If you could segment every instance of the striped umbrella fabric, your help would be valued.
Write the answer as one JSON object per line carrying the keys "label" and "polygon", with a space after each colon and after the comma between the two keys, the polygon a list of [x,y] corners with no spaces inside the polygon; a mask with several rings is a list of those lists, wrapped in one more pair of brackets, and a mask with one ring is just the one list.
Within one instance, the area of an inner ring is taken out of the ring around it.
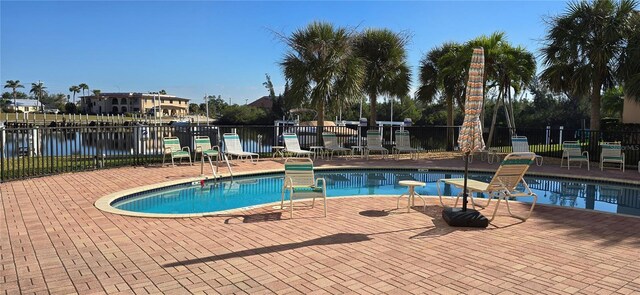
{"label": "striped umbrella fabric", "polygon": [[482,125],[480,119],[480,115],[483,105],[483,86],[484,64],[484,50],[482,47],[474,48],[469,71],[469,77],[466,88],[465,111],[465,116],[458,140],[458,145],[463,152],[467,153],[484,149],[485,145],[482,134]]}

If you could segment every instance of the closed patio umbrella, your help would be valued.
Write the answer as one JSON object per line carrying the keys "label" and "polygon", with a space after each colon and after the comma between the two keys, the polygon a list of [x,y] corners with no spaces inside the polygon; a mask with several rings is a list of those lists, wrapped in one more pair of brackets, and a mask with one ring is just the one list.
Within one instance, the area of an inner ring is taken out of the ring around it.
{"label": "closed patio umbrella", "polygon": [[482,125],[480,119],[480,114],[482,110],[483,98],[484,53],[483,47],[478,47],[473,50],[469,71],[469,76],[466,88],[465,113],[463,124],[459,135],[458,142],[460,149],[466,154],[464,177],[463,200],[462,209],[452,208],[446,208],[443,212],[443,217],[448,224],[454,226],[463,226],[486,227],[489,221],[477,211],[467,209],[468,197],[467,190],[468,168],[468,160],[471,152],[482,150],[485,146],[482,134]]}

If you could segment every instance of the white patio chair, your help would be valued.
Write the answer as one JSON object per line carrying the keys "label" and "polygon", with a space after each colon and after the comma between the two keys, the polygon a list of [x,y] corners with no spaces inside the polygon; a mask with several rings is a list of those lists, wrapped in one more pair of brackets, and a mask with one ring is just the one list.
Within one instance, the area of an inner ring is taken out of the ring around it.
{"label": "white patio chair", "polygon": [[224,133],[223,136],[225,151],[226,155],[229,156],[229,160],[232,160],[232,156],[234,156],[238,159],[248,159],[255,164],[259,159],[259,154],[248,152],[243,151],[242,145],[239,138],[238,134],[234,133]]}
{"label": "white patio chair", "polygon": [[582,152],[580,143],[577,141],[564,141],[563,144],[563,152],[560,165],[562,167],[566,167],[563,164],[566,157],[567,163],[567,167],[569,171],[571,162],[580,162],[580,169],[582,166],[582,162],[586,162],[588,170],[590,170],[589,161],[589,153],[586,151]]}
{"label": "white patio chair", "polygon": [[340,146],[338,142],[336,134],[331,132],[323,132],[322,135],[325,150],[330,153],[330,159],[332,159],[335,151],[335,153],[342,153],[344,154],[349,153],[350,153],[351,149]]}
{"label": "white patio chair", "polygon": [[282,196],[280,208],[284,210],[284,202],[285,192],[289,190],[289,204],[290,218],[293,218],[293,200],[296,198],[300,199],[307,198],[312,198],[312,203],[311,208],[314,207],[316,198],[322,198],[324,203],[324,216],[326,217],[327,210],[326,193],[326,180],[323,178],[314,179],[313,163],[311,159],[295,158],[290,158],[285,160],[285,176],[282,191]]}
{"label": "white patio chair", "polygon": [[397,130],[395,132],[395,145],[392,149],[392,153],[393,153],[396,160],[399,159],[399,154],[406,152],[410,154],[410,159],[418,159],[418,155],[419,150],[410,146],[410,135],[408,131],[404,130],[405,131]]}
{"label": "white patio chair", "polygon": [[191,159],[191,154],[189,146],[182,147],[180,143],[179,138],[175,137],[163,137],[163,152],[162,167],[165,163],[165,158],[168,154],[171,159],[172,166],[175,166],[174,159],[180,159],[180,164],[183,158],[188,158],[190,165],[192,164]]}
{"label": "white patio chair", "polygon": [[[514,136],[511,138],[512,144],[512,152],[531,152],[530,149],[528,142],[528,138],[524,136]],[[543,162],[543,157],[539,155],[536,155],[535,161],[537,166],[541,166]]]}
{"label": "white patio chair", "polygon": [[625,155],[622,151],[622,147],[620,142],[603,142],[601,145],[600,164],[601,172],[604,168],[604,163],[612,163],[619,164],[619,167],[624,173],[625,169]]}
{"label": "white patio chair", "polygon": [[385,159],[389,153],[387,149],[382,146],[382,137],[381,133],[377,130],[368,130],[366,135],[367,139],[365,149],[365,153],[367,160],[371,152],[378,152],[382,154],[383,159]]}
{"label": "white patio chair", "polygon": [[293,154],[296,156],[305,156],[310,158],[314,153],[310,151],[304,150],[301,149],[299,143],[297,135],[293,133],[284,133],[283,136],[284,141],[285,145],[285,152]]}

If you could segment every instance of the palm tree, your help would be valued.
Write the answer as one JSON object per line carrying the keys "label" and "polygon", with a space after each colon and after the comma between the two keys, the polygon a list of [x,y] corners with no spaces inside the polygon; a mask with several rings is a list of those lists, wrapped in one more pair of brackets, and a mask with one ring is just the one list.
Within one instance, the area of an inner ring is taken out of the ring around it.
{"label": "palm tree", "polygon": [[366,29],[357,39],[356,45],[358,54],[365,64],[365,71],[363,85],[363,92],[369,96],[370,106],[370,115],[369,126],[376,126],[376,115],[377,99],[378,95],[383,95],[399,97],[407,95],[409,87],[411,76],[409,68],[407,64],[407,56],[405,47],[408,41],[407,36],[395,33],[387,29]]}
{"label": "palm tree", "polygon": [[[506,37],[504,32],[495,32],[488,36],[483,35],[469,41],[466,45],[469,51],[469,58],[470,60],[472,49],[475,47],[483,47],[485,56],[485,70],[483,80],[484,80],[483,85],[484,89],[483,94],[483,107],[485,104],[486,96],[490,87],[488,87],[488,81],[498,81],[497,64],[498,57],[506,41]],[[481,121],[484,128],[485,126],[485,113],[483,108],[481,115]],[[494,82],[492,86],[498,86]]]}
{"label": "palm tree", "polygon": [[83,96],[85,95],[85,90],[89,90],[89,86],[85,83],[81,83],[77,86],[81,89]]}
{"label": "palm tree", "polygon": [[504,41],[496,51],[494,63],[495,71],[495,83],[498,88],[498,94],[495,105],[489,135],[487,142],[490,144],[493,138],[498,111],[501,105],[504,107],[507,123],[512,136],[515,135],[515,118],[512,97],[522,93],[532,81],[535,75],[536,63],[534,55],[521,46],[515,47],[511,46],[508,42]]}
{"label": "palm tree", "polygon": [[[85,95],[85,90],[89,91],[89,86],[85,83],[81,83],[77,86],[81,89],[82,93],[83,98]],[[81,103],[83,106],[85,112],[87,112],[86,107],[87,109],[87,104],[86,99],[85,97],[83,102],[82,100]]]}
{"label": "palm tree", "polygon": [[73,96],[73,101],[74,105],[76,103],[75,98],[75,94],[80,92],[81,90],[82,89],[78,86],[71,86],[69,89],[70,93],[71,91]]}
{"label": "palm tree", "polygon": [[42,98],[42,94],[45,89],[48,88],[44,86],[43,82],[42,82],[38,81],[40,82],[30,84],[32,85],[31,88],[30,93],[33,93],[36,98],[37,102],[37,107],[38,105],[38,104]]}
{"label": "palm tree", "polygon": [[[101,90],[97,89],[93,89],[95,90],[92,90],[92,92],[94,96],[96,99],[96,101],[100,101],[101,99]],[[102,113],[102,109],[99,110],[101,111],[97,113]]]}
{"label": "palm tree", "polygon": [[621,66],[618,71],[617,76],[623,86],[624,95],[637,101],[640,102],[640,12],[636,10],[636,13],[631,17],[628,30],[625,34],[627,38],[627,44],[620,59]]}
{"label": "palm tree", "polygon": [[[447,112],[447,126],[454,126],[454,99],[456,99],[461,110],[464,110],[464,104],[463,100],[465,88],[466,72],[470,60],[465,47],[457,43],[446,43],[429,51],[420,61],[419,72],[419,87],[416,93],[416,98],[428,104],[441,95],[445,96]],[[454,136],[452,127],[447,129],[447,150],[452,150],[454,145]]]}
{"label": "palm tree", "polygon": [[[626,50],[625,46],[632,37],[628,35],[629,29],[637,4],[636,0],[595,0],[591,2],[585,0],[570,3],[564,14],[554,17],[550,21],[551,26],[545,38],[545,45],[542,50],[543,61],[546,67],[541,74],[541,78],[548,83],[553,90],[564,91],[573,95],[590,96],[591,107],[590,130],[600,130],[601,97],[603,88],[609,88],[614,85],[617,68],[624,68],[624,64],[620,63]],[[623,71],[629,78],[629,71]],[[626,83],[634,81],[628,79]]]}
{"label": "palm tree", "polygon": [[361,84],[363,76],[363,67],[362,62],[356,55],[354,51],[354,37],[347,29],[323,22],[313,22],[306,27],[298,30],[283,39],[289,47],[289,51],[285,55],[280,64],[287,80],[290,84],[290,95],[299,102],[307,101],[317,110],[318,118],[317,138],[319,139],[324,126],[325,112],[331,110],[336,110],[341,106],[359,98],[361,91]]}
{"label": "palm tree", "polygon": [[[14,101],[14,110],[17,110],[17,100],[16,102],[17,97],[17,93],[16,89],[19,88],[24,88],[24,86],[20,84],[20,81],[18,80],[8,80],[4,86],[4,88],[11,88],[12,90],[13,97]],[[15,112],[15,118],[17,121],[18,114],[17,116],[17,112]]]}

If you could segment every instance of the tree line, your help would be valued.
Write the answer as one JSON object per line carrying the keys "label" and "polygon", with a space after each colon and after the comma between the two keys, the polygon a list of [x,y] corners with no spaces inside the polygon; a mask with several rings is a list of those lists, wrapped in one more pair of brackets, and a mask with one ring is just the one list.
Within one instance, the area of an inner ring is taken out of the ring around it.
{"label": "tree line", "polygon": [[[484,123],[490,122],[489,134],[493,135],[495,126],[502,121],[509,127],[515,127],[517,123],[531,124],[524,120],[554,121],[560,117],[567,124],[575,124],[576,118],[589,118],[589,128],[599,130],[602,110],[602,95],[616,89],[625,96],[640,100],[640,15],[635,1],[594,0],[569,3],[565,13],[547,19],[548,29],[540,53],[544,62],[541,74],[537,77],[535,55],[522,47],[512,45],[501,32],[480,36],[463,43],[449,42],[429,50],[420,61],[417,92],[413,94],[416,104],[423,107],[423,115],[419,120],[435,122],[439,112],[432,108],[433,104],[444,106],[447,125],[453,125],[456,117],[464,110],[465,85],[472,49],[480,46],[485,49],[485,107],[482,118]],[[288,35],[279,35],[288,48],[280,62],[289,90],[286,99],[297,105],[317,109],[319,122],[368,98],[369,124],[375,125],[378,115],[378,98],[382,96],[401,99],[408,97],[411,78],[406,56],[407,34],[394,32],[387,29],[369,29],[359,32],[325,22],[314,22]],[[620,105],[620,95],[604,107],[609,108],[611,104]],[[556,108],[563,108],[565,112],[559,117]],[[524,98],[529,92],[535,97],[531,100]],[[544,117],[536,117],[542,112]]]}

